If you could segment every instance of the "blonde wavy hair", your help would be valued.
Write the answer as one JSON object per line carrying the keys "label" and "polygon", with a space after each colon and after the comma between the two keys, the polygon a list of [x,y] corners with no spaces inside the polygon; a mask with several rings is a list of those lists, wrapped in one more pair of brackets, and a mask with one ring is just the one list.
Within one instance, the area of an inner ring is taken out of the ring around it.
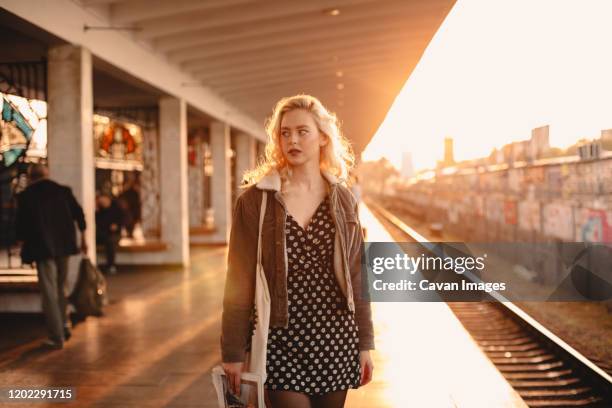
{"label": "blonde wavy hair", "polygon": [[355,162],[354,154],[350,142],[342,135],[339,122],[335,114],[327,110],[317,98],[310,95],[300,94],[283,98],[277,102],[272,114],[267,121],[265,127],[268,138],[263,159],[259,159],[259,162],[255,168],[246,172],[243,177],[243,187],[247,187],[256,183],[270,171],[277,170],[283,179],[290,178],[290,170],[280,147],[280,132],[281,122],[284,114],[293,110],[300,109],[310,112],[320,133],[328,139],[328,143],[321,148],[320,161],[320,169],[333,175],[342,182],[346,183],[349,173]]}

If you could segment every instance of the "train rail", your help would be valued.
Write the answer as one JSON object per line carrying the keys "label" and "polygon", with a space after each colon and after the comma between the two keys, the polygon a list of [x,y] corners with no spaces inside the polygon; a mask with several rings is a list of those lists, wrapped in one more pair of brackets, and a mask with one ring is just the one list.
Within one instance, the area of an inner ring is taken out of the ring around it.
{"label": "train rail", "polygon": [[[494,294],[495,302],[448,302],[448,305],[475,341],[510,384],[530,407],[584,407],[595,408],[612,407],[612,377],[602,369],[559,338],[514,304],[498,294]],[[367,202],[370,209],[398,229],[409,241],[429,243],[427,239],[411,228],[387,210],[373,203]]]}

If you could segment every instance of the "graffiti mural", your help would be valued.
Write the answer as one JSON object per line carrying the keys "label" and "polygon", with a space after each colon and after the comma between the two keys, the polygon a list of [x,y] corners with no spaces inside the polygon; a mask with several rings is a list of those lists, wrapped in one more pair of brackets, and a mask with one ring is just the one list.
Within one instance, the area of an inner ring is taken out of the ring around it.
{"label": "graffiti mural", "polygon": [[540,203],[537,201],[527,200],[529,201],[522,201],[518,203],[519,226],[522,230],[529,231],[535,231],[539,232],[541,228]]}
{"label": "graffiti mural", "polygon": [[545,235],[567,241],[574,241],[574,233],[573,214],[572,207],[558,203],[550,203],[543,206],[543,230]]}
{"label": "graffiti mural", "polygon": [[612,243],[612,212],[608,211],[591,209],[581,209],[579,212],[579,216],[577,222],[577,235],[580,241],[584,242],[603,243],[601,242]]}
{"label": "graffiti mural", "polygon": [[504,219],[506,224],[509,225],[516,225],[518,216],[517,211],[517,204],[515,200],[505,200],[504,205]]}
{"label": "graffiti mural", "polygon": [[488,197],[486,200],[486,216],[487,220],[492,222],[503,223],[504,219],[504,202],[502,198],[496,197]]}

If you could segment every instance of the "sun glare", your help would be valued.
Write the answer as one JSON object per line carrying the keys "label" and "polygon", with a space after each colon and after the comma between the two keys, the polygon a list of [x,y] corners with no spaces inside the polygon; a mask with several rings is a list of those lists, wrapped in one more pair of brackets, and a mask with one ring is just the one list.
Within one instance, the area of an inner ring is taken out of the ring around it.
{"label": "sun glare", "polygon": [[375,160],[384,156],[399,168],[402,152],[411,152],[415,169],[432,168],[443,155],[443,138],[454,138],[455,160],[461,160],[488,156],[492,148],[499,147],[511,141],[529,139],[533,128],[549,125],[551,146],[566,147],[581,138],[598,139],[601,130],[612,128],[612,55],[609,51],[612,37],[609,25],[612,15],[612,1],[546,0],[481,0],[463,1],[459,0],[440,27],[364,153],[363,160]]}

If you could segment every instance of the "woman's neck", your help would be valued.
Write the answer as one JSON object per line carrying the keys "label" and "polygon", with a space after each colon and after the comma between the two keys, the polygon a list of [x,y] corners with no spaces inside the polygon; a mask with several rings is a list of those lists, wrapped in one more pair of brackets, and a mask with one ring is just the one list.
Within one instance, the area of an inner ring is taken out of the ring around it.
{"label": "woman's neck", "polygon": [[290,183],[292,187],[307,191],[318,191],[326,189],[326,181],[322,175],[318,164],[312,165],[305,163],[304,165],[297,167],[291,167],[291,174]]}

